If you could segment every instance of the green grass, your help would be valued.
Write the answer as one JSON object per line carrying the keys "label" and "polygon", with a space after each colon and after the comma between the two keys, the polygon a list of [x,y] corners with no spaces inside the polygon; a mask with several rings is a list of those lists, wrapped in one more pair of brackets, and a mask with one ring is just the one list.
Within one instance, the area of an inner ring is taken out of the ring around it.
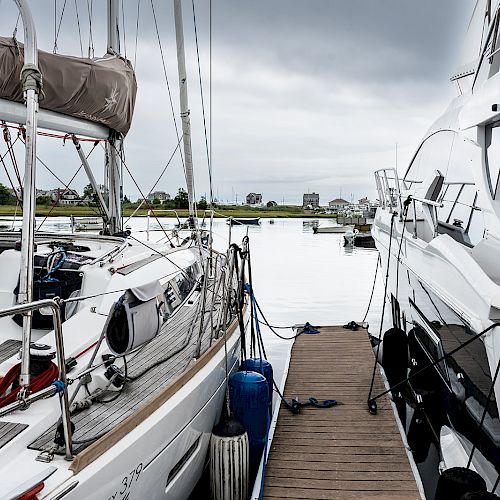
{"label": "green grass", "polygon": [[[317,214],[306,212],[299,206],[281,206],[269,208],[263,208],[245,207],[234,205],[224,205],[215,209],[216,213],[216,217],[234,217],[239,218],[243,217],[282,218],[291,218],[295,217],[306,218],[332,218],[332,215],[321,214]],[[45,216],[50,213],[50,216],[98,216],[97,209],[84,206],[60,206],[52,208],[44,205],[37,205],[36,210],[36,216]],[[0,216],[11,216],[15,214],[17,208],[17,215],[21,215],[22,211],[14,205],[0,205]],[[136,206],[125,206],[123,210],[125,216],[130,216],[135,210]],[[148,208],[142,208],[134,215],[139,216],[147,216]],[[176,210],[180,217],[184,218],[188,216],[188,210]],[[175,215],[169,212],[165,213],[158,212],[158,215],[173,216]],[[199,217],[203,217],[203,211],[199,211]],[[161,206],[156,208],[161,211]]]}

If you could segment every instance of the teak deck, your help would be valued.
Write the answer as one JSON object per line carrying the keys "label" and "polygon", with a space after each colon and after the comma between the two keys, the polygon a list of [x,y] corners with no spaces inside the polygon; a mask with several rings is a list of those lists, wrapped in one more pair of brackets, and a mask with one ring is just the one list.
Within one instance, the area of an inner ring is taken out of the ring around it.
{"label": "teak deck", "polygon": [[[293,347],[284,396],[289,400],[297,395],[302,403],[313,397],[319,400],[336,399],[339,404],[329,409],[303,408],[300,414],[295,415],[281,407],[265,473],[264,498],[353,499],[365,498],[420,499],[418,490],[388,397],[378,399],[378,415],[370,415],[367,409],[367,397],[373,368],[374,356],[365,328],[354,332],[338,326],[322,327],[319,334],[303,335],[297,338]],[[382,391],[384,387],[377,369],[374,395]]]}

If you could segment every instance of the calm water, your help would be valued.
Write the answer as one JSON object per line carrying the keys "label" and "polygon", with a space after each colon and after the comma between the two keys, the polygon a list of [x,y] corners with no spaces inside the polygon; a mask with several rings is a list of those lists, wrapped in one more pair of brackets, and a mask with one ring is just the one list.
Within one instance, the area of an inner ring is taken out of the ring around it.
{"label": "calm water", "polygon": [[[303,225],[308,219],[274,219],[274,224],[263,218],[261,226],[232,226],[232,241],[239,244],[248,231],[252,260],[253,284],[255,296],[270,323],[278,326],[302,324],[307,321],[316,325],[344,324],[352,320],[361,321],[365,313],[370,295],[378,254],[375,250],[344,247],[342,234],[313,234],[312,229]],[[263,335],[267,353],[275,371],[276,383],[280,383],[285,363],[293,342],[280,340],[264,327]],[[215,219],[214,224],[214,246],[220,250],[227,248],[229,228],[224,219]],[[70,231],[69,217],[51,217],[44,224],[43,229],[47,231]],[[135,217],[128,222],[135,237],[146,240],[147,218]],[[380,314],[382,299],[381,281],[379,278],[368,320]],[[151,220],[150,240],[155,241],[164,235],[155,221]],[[161,218],[162,225],[171,228],[176,221],[171,218]],[[283,335],[292,335],[292,330],[278,330]],[[321,219],[321,226],[331,225],[331,221]]]}

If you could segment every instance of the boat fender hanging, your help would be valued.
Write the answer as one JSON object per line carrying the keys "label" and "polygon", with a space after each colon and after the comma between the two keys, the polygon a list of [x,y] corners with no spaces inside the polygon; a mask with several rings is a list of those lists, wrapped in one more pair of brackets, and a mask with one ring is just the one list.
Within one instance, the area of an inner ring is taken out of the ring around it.
{"label": "boat fender hanging", "polygon": [[438,480],[435,497],[435,500],[461,500],[465,494],[473,492],[486,491],[486,484],[483,478],[476,472],[470,469],[463,467],[454,467],[444,470]]}
{"label": "boat fender hanging", "polygon": [[406,333],[401,328],[391,328],[385,332],[383,338],[382,349],[382,365],[388,380],[389,386],[393,386],[403,380],[407,377],[408,361],[408,341]]}
{"label": "boat fender hanging", "polygon": [[260,358],[248,358],[241,363],[240,371],[253,371],[262,374],[266,379],[268,386],[268,400],[269,414],[272,418],[273,394],[273,369],[271,365],[268,360]]}
{"label": "boat fender hanging", "polygon": [[159,282],[155,281],[139,287],[128,289],[112,306],[105,327],[105,335],[108,346],[112,353],[118,356],[124,355],[139,346],[153,339],[158,333],[161,323],[157,297],[163,293]]}
{"label": "boat fender hanging", "polygon": [[209,452],[210,460],[210,478],[211,496],[213,500],[244,500],[248,499],[249,475],[249,446],[248,435],[240,422],[233,418],[225,418],[214,428],[211,435]]}
{"label": "boat fender hanging", "polygon": [[241,422],[248,434],[249,444],[249,460],[251,472],[256,472],[264,446],[266,442],[269,421],[268,404],[268,384],[266,378],[259,373],[252,371],[239,371],[231,375],[229,379],[229,398],[231,411],[235,418]]}

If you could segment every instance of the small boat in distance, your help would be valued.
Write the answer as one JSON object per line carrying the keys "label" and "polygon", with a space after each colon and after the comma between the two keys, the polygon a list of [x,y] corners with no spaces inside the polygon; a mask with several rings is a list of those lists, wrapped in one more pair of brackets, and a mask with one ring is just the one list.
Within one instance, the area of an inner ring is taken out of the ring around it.
{"label": "small boat in distance", "polygon": [[230,217],[226,220],[227,224],[234,225],[261,225],[260,218],[236,218]]}
{"label": "small boat in distance", "polygon": [[337,225],[335,226],[329,226],[325,227],[313,226],[313,230],[314,234],[321,233],[344,233],[348,231],[353,229],[353,225]]}
{"label": "small boat in distance", "polygon": [[344,246],[353,246],[365,248],[376,248],[374,240],[370,232],[363,231],[359,231],[356,229],[347,231],[344,235]]}
{"label": "small boat in distance", "polygon": [[81,232],[82,231],[97,231],[102,230],[103,226],[103,219],[100,217],[77,217],[71,216],[71,224],[73,231]]}

